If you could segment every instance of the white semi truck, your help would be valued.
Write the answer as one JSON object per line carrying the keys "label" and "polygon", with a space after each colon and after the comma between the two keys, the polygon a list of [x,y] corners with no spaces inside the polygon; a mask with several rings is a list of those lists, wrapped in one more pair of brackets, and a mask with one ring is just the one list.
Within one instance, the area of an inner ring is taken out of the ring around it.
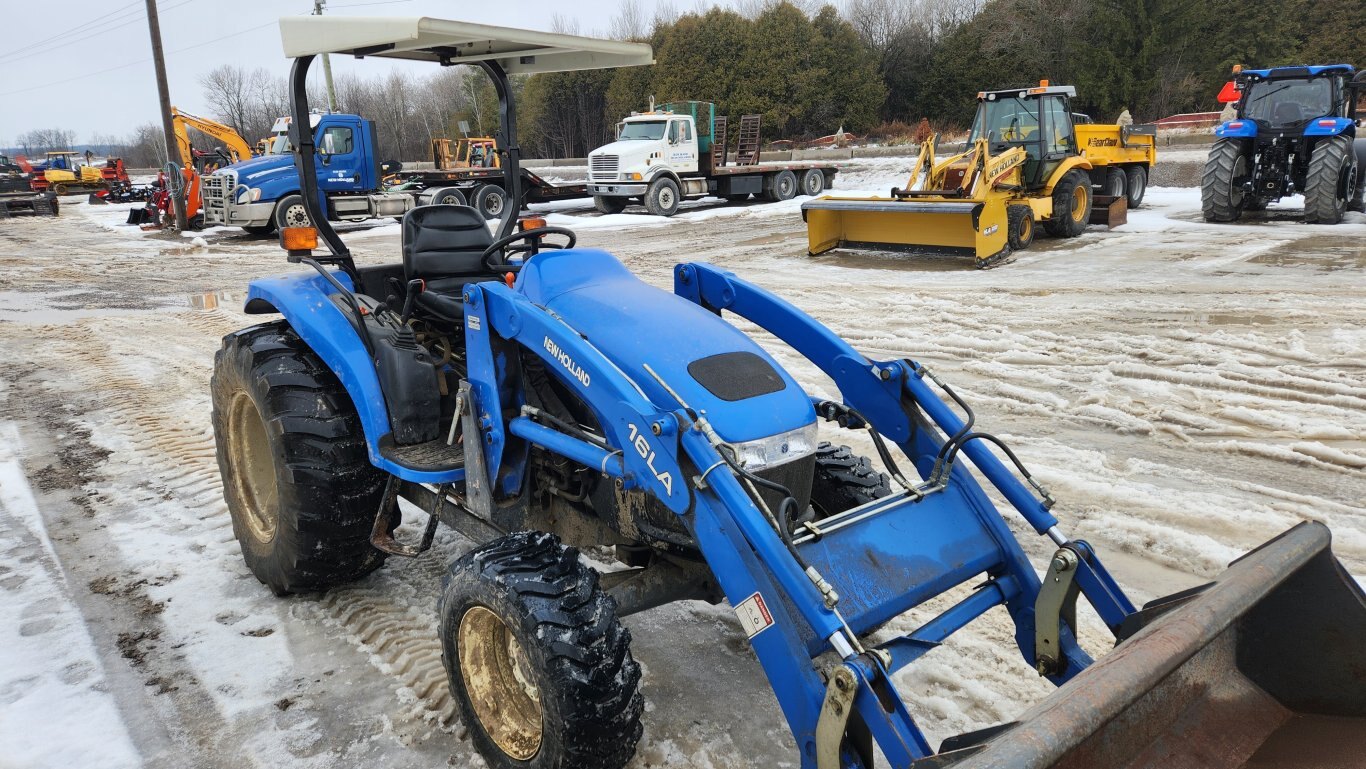
{"label": "white semi truck", "polygon": [[714,196],[731,201],[745,200],[752,195],[776,202],[800,195],[818,195],[829,187],[838,167],[833,164],[816,162],[758,163],[758,116],[747,116],[743,122],[735,164],[728,162],[726,120],[715,116],[715,105],[709,102],[687,101],[653,107],[647,112],[631,114],[617,126],[617,141],[594,150],[589,155],[588,190],[599,212],[618,213],[637,200],[652,214],[672,217],[683,200]]}

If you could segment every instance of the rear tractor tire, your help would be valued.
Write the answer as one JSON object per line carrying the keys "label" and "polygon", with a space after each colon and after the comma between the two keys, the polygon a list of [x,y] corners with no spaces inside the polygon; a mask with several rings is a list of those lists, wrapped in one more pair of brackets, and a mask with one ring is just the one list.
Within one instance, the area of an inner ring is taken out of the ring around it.
{"label": "rear tractor tire", "polygon": [[1008,230],[1008,245],[1012,251],[1021,251],[1028,248],[1033,243],[1035,232],[1035,223],[1032,209],[1026,205],[1015,205],[1009,207],[1007,216]]}
{"label": "rear tractor tire", "polygon": [[1306,221],[1310,223],[1331,224],[1340,223],[1350,203],[1356,199],[1359,170],[1356,165],[1351,136],[1334,136],[1320,140],[1313,149],[1306,177],[1305,202]]}
{"label": "rear tractor tire", "polygon": [[887,476],[875,470],[868,458],[856,454],[847,446],[837,446],[823,441],[818,447],[812,490],[811,503],[817,519],[823,519],[889,495],[891,490]]}
{"label": "rear tractor tire", "polygon": [[444,661],[450,688],[476,747],[493,769],[620,769],[631,759],[642,731],[643,698],[639,692],[641,670],[629,651],[630,632],[617,621],[615,601],[600,588],[596,572],[579,561],[577,550],[562,545],[554,535],[530,531],[511,534],[474,549],[451,563],[438,608]]}
{"label": "rear tractor tire", "polygon": [[593,201],[595,209],[603,214],[614,214],[621,213],[628,206],[628,199],[624,197],[610,196],[594,196]]}
{"label": "rear tractor tire", "polygon": [[1052,236],[1070,238],[1080,236],[1085,230],[1089,221],[1092,198],[1090,179],[1087,173],[1079,168],[1067,172],[1056,185],[1052,194],[1053,214],[1044,221],[1045,230]]}
{"label": "rear tractor tire", "polygon": [[1223,139],[1216,142],[1209,154],[1202,179],[1202,213],[1207,222],[1232,222],[1241,217],[1246,196],[1241,184],[1250,174],[1250,160],[1242,141],[1235,139]]}
{"label": "rear tractor tire", "polygon": [[383,564],[385,555],[371,546],[369,536],[383,490],[384,475],[370,464],[360,421],[350,397],[331,371],[282,320],[245,329],[226,336],[215,360],[211,389],[216,454],[233,529],[250,572],[277,594],[319,590],[362,577]]}
{"label": "rear tractor tire", "polygon": [[650,214],[658,216],[671,217],[678,211],[681,202],[678,185],[674,180],[666,176],[658,176],[648,185],[644,201],[644,206]]}

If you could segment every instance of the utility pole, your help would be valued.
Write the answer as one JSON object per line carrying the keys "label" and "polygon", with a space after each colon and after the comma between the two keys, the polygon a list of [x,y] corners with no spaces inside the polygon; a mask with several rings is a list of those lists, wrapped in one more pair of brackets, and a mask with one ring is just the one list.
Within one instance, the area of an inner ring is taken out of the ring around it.
{"label": "utility pole", "polygon": [[[168,83],[163,53],[156,0],[145,0],[147,17],[158,90],[168,161],[176,156],[178,151],[175,137]],[[177,229],[183,231],[188,229],[186,203],[183,196],[172,196]],[[184,187],[185,182],[183,177],[177,180],[167,179],[167,189],[171,188],[173,184]]]}
{"label": "utility pole", "polygon": [[[337,112],[337,106],[334,91],[332,72],[330,65],[330,55],[324,52],[323,57],[323,66],[326,85],[328,106],[329,112]],[[313,15],[321,16],[327,0],[314,0],[314,11]]]}

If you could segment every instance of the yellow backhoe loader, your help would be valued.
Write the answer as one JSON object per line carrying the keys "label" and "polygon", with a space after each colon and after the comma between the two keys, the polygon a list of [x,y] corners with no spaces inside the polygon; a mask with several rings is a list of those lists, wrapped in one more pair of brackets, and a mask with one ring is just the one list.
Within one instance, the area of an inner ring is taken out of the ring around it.
{"label": "yellow backhoe loader", "polygon": [[[1078,237],[1091,222],[1115,226],[1124,222],[1128,206],[1140,205],[1155,154],[1155,132],[1152,126],[1087,125],[1074,127],[1069,99],[1076,95],[1073,86],[1052,86],[1046,80],[1036,87],[978,93],[978,108],[965,152],[937,162],[935,136],[923,143],[906,189],[893,188],[890,197],[852,198],[820,197],[802,205],[812,256],[840,247],[908,250],[973,256],[976,266],[986,267],[1031,244],[1037,223],[1051,236]],[[1097,197],[1095,185],[1108,194]]]}

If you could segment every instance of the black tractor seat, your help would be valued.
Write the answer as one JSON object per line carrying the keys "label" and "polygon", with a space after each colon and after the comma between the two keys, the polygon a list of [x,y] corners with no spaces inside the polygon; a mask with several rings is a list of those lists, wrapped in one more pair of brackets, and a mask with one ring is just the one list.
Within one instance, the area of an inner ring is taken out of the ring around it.
{"label": "black tractor seat", "polygon": [[494,241],[484,218],[473,206],[438,204],[415,207],[406,213],[402,221],[402,255],[405,280],[422,279],[426,290],[416,296],[416,303],[420,309],[449,323],[463,325],[462,289],[466,284],[500,279],[501,275],[488,269],[483,262],[482,253]]}

